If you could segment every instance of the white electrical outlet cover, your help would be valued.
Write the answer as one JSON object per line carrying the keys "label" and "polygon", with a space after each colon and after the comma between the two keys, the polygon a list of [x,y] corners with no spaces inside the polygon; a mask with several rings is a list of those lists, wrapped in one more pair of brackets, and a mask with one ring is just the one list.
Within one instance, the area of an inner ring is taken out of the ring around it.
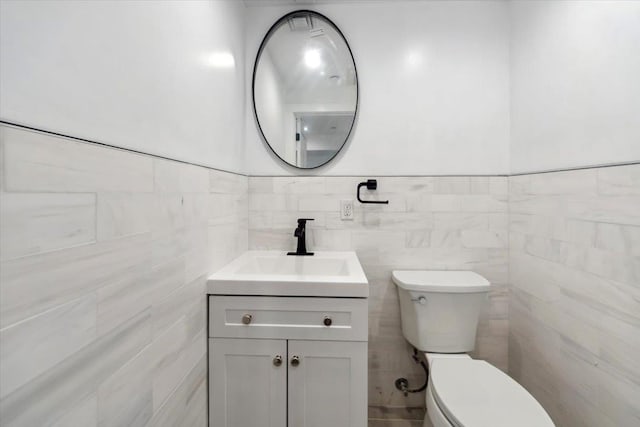
{"label": "white electrical outlet cover", "polygon": [[340,218],[343,220],[353,220],[354,215],[353,206],[353,200],[341,200],[340,207]]}

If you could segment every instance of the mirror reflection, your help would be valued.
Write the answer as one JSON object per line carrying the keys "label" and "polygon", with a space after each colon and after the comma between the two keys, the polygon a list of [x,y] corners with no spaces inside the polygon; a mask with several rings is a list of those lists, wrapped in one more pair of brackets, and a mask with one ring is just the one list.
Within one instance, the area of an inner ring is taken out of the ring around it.
{"label": "mirror reflection", "polygon": [[269,31],[260,48],[254,69],[253,86],[254,109],[259,128],[265,140],[276,155],[289,164],[301,168],[314,168],[329,162],[345,144],[353,127],[357,106],[358,91],[356,70],[352,55],[345,39],[335,25],[325,17],[314,12],[298,11],[281,18]]}

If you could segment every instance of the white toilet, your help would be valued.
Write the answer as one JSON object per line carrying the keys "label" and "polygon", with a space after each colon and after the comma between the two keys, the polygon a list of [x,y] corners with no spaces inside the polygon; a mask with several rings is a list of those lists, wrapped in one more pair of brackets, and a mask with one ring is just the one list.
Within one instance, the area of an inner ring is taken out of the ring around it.
{"label": "white toilet", "polygon": [[[484,277],[469,271],[394,271],[392,276],[399,293],[403,335],[418,350],[424,351],[429,365],[429,377],[426,401],[428,418],[435,427],[554,427],[553,422],[543,408],[525,389],[503,372],[484,361],[471,359],[466,353],[472,351],[474,347],[479,316],[483,304],[486,300],[490,285]],[[425,419],[424,427],[431,424]]]}

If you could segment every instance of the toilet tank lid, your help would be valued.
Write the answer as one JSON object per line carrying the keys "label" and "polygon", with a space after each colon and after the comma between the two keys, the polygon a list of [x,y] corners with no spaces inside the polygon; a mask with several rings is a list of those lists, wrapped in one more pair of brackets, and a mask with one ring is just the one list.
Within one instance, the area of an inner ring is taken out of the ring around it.
{"label": "toilet tank lid", "polygon": [[392,272],[392,277],[395,284],[402,289],[413,291],[450,293],[473,293],[488,292],[490,286],[490,282],[480,275],[471,271],[461,271],[449,270],[445,271],[425,270],[397,270]]}

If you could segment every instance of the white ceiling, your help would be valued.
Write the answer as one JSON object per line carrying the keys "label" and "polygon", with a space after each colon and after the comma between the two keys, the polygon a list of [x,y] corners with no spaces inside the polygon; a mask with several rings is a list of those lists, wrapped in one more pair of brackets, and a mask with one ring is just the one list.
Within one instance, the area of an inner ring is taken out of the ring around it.
{"label": "white ceiling", "polygon": [[[386,2],[391,3],[399,1],[397,0],[243,0],[245,5],[249,7],[259,6],[284,5],[293,5],[297,6],[302,5],[325,4],[356,3],[369,3],[374,2],[379,3]],[[443,1],[441,0],[401,0],[404,1]],[[480,1],[478,0],[467,0],[470,1]]]}
{"label": "white ceiling", "polygon": [[[307,149],[338,150],[344,142],[351,128],[354,118],[354,113],[348,114],[339,113],[331,114],[321,114],[308,113],[295,115],[301,120],[302,132],[307,142]],[[308,129],[305,132],[304,128]]]}
{"label": "white ceiling", "polygon": [[[297,114],[296,116],[301,119],[301,123],[303,127],[303,133],[307,136],[328,136],[339,135],[344,142],[344,136],[350,131],[354,118],[354,113],[340,113],[335,113],[318,114],[308,113]],[[308,127],[305,132],[304,127]]]}
{"label": "white ceiling", "polygon": [[[289,26],[285,23],[274,32],[269,39],[265,50],[269,53],[282,85],[283,94],[288,103],[306,103],[311,100],[333,103],[340,103],[352,93],[353,99],[349,102],[355,105],[355,71],[352,58],[342,36],[329,24],[323,20],[313,17],[313,31],[322,31],[320,36],[312,36],[309,30],[292,31]],[[304,61],[304,54],[309,50],[318,50],[322,56],[322,63],[316,68],[309,68]]]}

